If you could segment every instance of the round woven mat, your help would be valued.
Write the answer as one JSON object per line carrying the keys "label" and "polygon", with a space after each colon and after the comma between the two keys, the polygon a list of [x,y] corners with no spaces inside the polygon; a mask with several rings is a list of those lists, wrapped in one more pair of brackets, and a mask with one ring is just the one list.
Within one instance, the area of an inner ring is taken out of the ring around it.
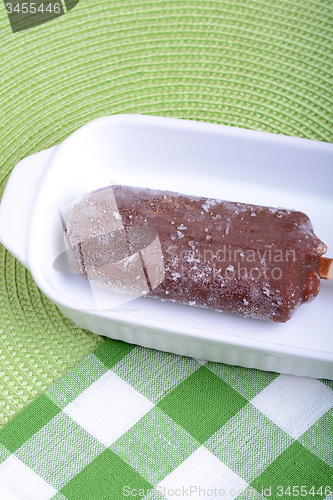
{"label": "round woven mat", "polygon": [[[169,116],[217,123],[333,142],[332,19],[333,3],[329,0],[298,0],[294,1],[268,0],[169,0],[98,0],[80,0],[79,4],[69,13],[53,21],[13,35],[4,7],[0,5],[0,111],[1,129],[0,196],[14,165],[24,157],[59,143],[77,128],[97,117],[120,113],[135,113]],[[1,281],[0,286],[0,425],[5,423],[94,348],[103,339],[74,326],[39,292],[28,271],[0,246]]]}

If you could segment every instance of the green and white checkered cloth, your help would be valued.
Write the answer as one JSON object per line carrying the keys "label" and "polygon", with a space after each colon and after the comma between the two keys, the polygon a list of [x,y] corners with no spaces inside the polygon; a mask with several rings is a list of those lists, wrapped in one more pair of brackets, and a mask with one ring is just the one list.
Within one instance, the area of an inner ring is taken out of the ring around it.
{"label": "green and white checkered cloth", "polygon": [[176,498],[260,500],[266,497],[274,499],[301,496],[313,499],[333,499],[333,382],[253,370],[188,358],[131,345],[116,340],[107,340],[0,431],[0,500],[115,500],[134,497],[163,500]]}

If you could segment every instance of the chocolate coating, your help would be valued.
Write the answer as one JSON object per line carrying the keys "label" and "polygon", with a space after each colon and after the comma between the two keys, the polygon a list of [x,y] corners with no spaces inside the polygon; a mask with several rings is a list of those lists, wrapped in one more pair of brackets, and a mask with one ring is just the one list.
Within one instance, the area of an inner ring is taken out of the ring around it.
{"label": "chocolate coating", "polygon": [[[233,313],[248,317],[284,322],[291,318],[298,306],[316,296],[320,287],[318,269],[320,256],[326,251],[326,247],[314,234],[310,219],[303,212],[189,196],[171,192],[124,186],[111,186],[124,229],[143,225],[156,230],[163,255],[164,274],[162,282],[157,286],[150,286],[149,296],[161,299]],[[71,238],[71,231],[76,234],[72,250],[76,256],[72,261],[78,260],[78,249],[79,236],[70,218],[66,237]],[[79,206],[75,213],[80,214]]]}
{"label": "chocolate coating", "polygon": [[303,302],[306,302],[314,299],[318,294],[320,290],[320,277],[318,273],[312,270],[308,273],[308,274],[306,279],[303,298]]}

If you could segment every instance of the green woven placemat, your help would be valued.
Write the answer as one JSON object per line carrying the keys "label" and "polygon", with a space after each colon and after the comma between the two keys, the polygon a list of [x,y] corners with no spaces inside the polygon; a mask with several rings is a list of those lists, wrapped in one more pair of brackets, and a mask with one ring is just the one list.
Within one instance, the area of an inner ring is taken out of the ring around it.
{"label": "green woven placemat", "polygon": [[[20,159],[59,143],[80,126],[97,117],[118,113],[136,113],[168,116],[212,122],[332,142],[333,137],[332,80],[332,59],[333,5],[330,0],[313,1],[243,0],[238,1],[134,0],[108,1],[81,0],[71,12],[56,20],[13,35],[3,4],[0,5],[0,193],[2,193],[11,170]],[[1,280],[0,287],[0,372],[0,425],[5,423],[94,348],[102,339],[74,326],[39,292],[28,272],[1,246],[0,251]]]}

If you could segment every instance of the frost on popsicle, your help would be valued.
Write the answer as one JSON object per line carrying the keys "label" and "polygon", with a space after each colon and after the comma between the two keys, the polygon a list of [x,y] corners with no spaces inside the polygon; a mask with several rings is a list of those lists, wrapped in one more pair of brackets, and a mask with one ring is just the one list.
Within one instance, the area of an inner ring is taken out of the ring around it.
{"label": "frost on popsicle", "polygon": [[111,188],[97,191],[85,197],[73,207],[65,232],[65,241],[68,257],[73,267],[92,284],[117,292],[133,294],[139,296],[147,294],[153,289],[160,284],[164,277],[163,255],[157,232],[154,228],[146,227],[124,226]]}

